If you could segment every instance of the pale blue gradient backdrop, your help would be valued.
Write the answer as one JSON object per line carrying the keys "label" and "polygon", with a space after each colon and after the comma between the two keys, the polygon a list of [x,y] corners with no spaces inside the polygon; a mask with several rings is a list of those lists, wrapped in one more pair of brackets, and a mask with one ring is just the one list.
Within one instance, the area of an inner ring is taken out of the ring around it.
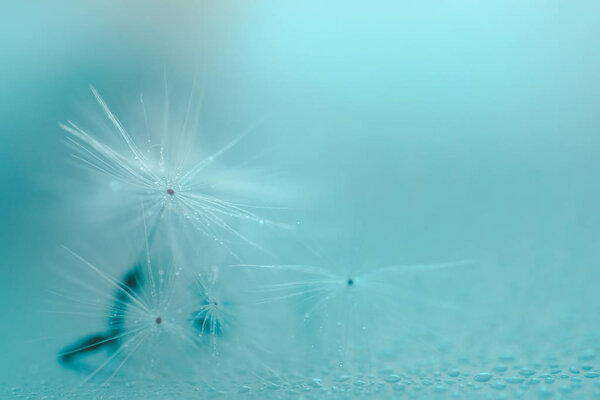
{"label": "pale blue gradient backdrop", "polygon": [[[600,168],[600,3],[596,1],[494,1],[337,1],[173,2],[143,1],[90,3],[71,1],[5,4],[0,19],[0,177],[4,193],[0,196],[1,234],[0,302],[3,314],[0,332],[3,354],[0,375],[25,374],[42,357],[52,357],[56,349],[37,340],[62,328],[39,332],[52,324],[43,304],[45,286],[61,256],[59,246],[77,239],[77,217],[70,212],[68,195],[52,189],[72,169],[57,121],[85,118],[80,104],[91,105],[88,83],[96,86],[119,108],[155,81],[160,86],[164,75],[180,84],[197,75],[213,125],[243,126],[266,114],[271,154],[267,167],[285,172],[301,189],[302,196],[290,205],[290,219],[302,221],[298,236],[301,243],[318,241],[319,251],[340,262],[355,262],[367,269],[384,265],[470,259],[475,263],[429,291],[460,299],[465,317],[448,336],[459,331],[477,332],[482,341],[471,347],[464,342],[454,344],[467,357],[510,350],[524,357],[563,351],[553,347],[569,336],[572,351],[600,350],[597,283],[600,276],[600,191],[597,179]],[[307,262],[310,257],[292,243],[280,246],[280,258],[288,263]]]}

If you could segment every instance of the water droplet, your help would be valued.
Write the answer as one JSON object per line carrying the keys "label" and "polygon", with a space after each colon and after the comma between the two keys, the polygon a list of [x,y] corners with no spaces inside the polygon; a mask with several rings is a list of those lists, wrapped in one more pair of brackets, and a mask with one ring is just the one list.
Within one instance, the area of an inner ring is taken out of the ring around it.
{"label": "water droplet", "polygon": [[238,391],[238,393],[246,393],[250,391],[252,389],[248,386],[244,385],[243,387],[242,385]]}
{"label": "water droplet", "polygon": [[398,375],[392,374],[387,376],[384,379],[385,382],[391,383],[395,383],[399,381],[400,381],[401,378]]}
{"label": "water droplet", "polygon": [[503,372],[507,370],[507,366],[505,364],[501,363],[499,363],[494,366],[493,370],[499,372]]}
{"label": "water droplet", "polygon": [[503,353],[498,357],[500,361],[505,362],[511,362],[515,360],[515,356],[509,353]]}
{"label": "water droplet", "polygon": [[579,356],[580,361],[581,360],[590,360],[594,358],[595,356],[595,352],[591,349],[589,349],[585,351]]}
{"label": "water droplet", "polygon": [[488,382],[492,377],[492,375],[488,373],[484,372],[483,372],[476,375],[475,375],[473,379],[478,382]]}
{"label": "water droplet", "polygon": [[541,386],[539,390],[539,393],[541,397],[548,397],[552,396],[552,392],[545,386]]}
{"label": "water droplet", "polygon": [[506,388],[506,384],[504,382],[497,380],[499,381],[495,381],[491,386],[492,389],[499,390],[503,390]]}
{"label": "water droplet", "polygon": [[530,368],[525,367],[520,370],[519,373],[520,374],[524,376],[530,376],[535,374],[536,372]]}
{"label": "water droplet", "polygon": [[434,385],[433,391],[437,393],[442,393],[447,391],[447,388],[442,385],[436,385],[435,387]]}
{"label": "water droplet", "polygon": [[403,391],[407,388],[401,383],[396,383],[393,387],[394,390],[397,391]]}

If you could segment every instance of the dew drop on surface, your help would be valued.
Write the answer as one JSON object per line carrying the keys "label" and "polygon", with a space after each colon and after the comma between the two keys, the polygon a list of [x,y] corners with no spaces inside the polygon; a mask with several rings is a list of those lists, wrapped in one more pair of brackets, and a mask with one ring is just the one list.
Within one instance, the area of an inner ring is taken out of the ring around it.
{"label": "dew drop on surface", "polygon": [[511,362],[515,360],[515,356],[513,354],[509,353],[502,353],[498,358],[500,361],[505,362]]}
{"label": "dew drop on surface", "polygon": [[582,360],[590,360],[594,358],[595,357],[595,353],[593,350],[589,349],[580,354],[579,359]]}
{"label": "dew drop on surface", "polygon": [[535,374],[535,371],[529,368],[523,368],[519,371],[519,375],[520,374],[524,376],[530,376]]}
{"label": "dew drop on surface", "polygon": [[493,369],[498,372],[503,372],[507,370],[507,366],[505,364],[501,363],[497,364],[496,364]]}
{"label": "dew drop on surface", "polygon": [[246,393],[250,391],[251,389],[252,388],[246,385],[242,386],[238,391],[238,393]]}
{"label": "dew drop on surface", "polygon": [[499,380],[491,384],[490,388],[497,390],[503,390],[506,388],[506,384],[503,382]]}
{"label": "dew drop on surface", "polygon": [[405,390],[406,387],[402,384],[400,383],[396,383],[393,387],[394,390],[397,391],[401,391]]}
{"label": "dew drop on surface", "polygon": [[442,393],[447,391],[447,388],[442,385],[436,385],[433,389],[434,392],[438,393]]}
{"label": "dew drop on surface", "polygon": [[476,375],[475,375],[473,379],[477,382],[487,382],[491,379],[492,375],[488,373],[484,372],[483,372]]}
{"label": "dew drop on surface", "polygon": [[548,397],[552,396],[552,391],[551,393],[550,389],[545,386],[541,386],[539,390],[539,393],[541,397]]}

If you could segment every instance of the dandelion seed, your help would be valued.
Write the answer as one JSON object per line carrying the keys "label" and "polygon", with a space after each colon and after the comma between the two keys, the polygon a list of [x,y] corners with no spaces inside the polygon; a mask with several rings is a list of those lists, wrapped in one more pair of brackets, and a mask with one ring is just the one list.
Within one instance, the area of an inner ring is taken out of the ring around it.
{"label": "dandelion seed", "polygon": [[[401,274],[432,271],[454,268],[467,264],[464,262],[382,267],[365,273],[345,270],[337,274],[321,267],[294,265],[240,265],[236,267],[268,271],[283,277],[288,277],[283,282],[257,286],[249,290],[258,296],[257,304],[263,305],[275,302],[289,302],[291,307],[296,309],[301,317],[301,325],[297,329],[304,332],[311,348],[318,350],[316,354],[326,365],[334,359],[336,364],[362,366],[377,365],[374,357],[408,342],[417,341],[422,345],[421,338],[416,334],[427,327],[417,326],[407,317],[411,309],[415,307],[415,301],[409,294],[401,291],[397,277]],[[420,300],[419,305],[440,306],[433,300]]]}
{"label": "dandelion seed", "polygon": [[[168,118],[169,107],[165,106],[165,120],[163,132],[159,134],[148,127],[162,124],[149,124],[146,104],[142,98],[141,103],[147,126],[142,140],[128,131],[94,87],[90,88],[101,109],[112,125],[112,132],[106,132],[116,136],[117,141],[111,145],[108,135],[103,142],[100,137],[70,121],[59,125],[69,133],[67,140],[75,151],[74,157],[83,164],[109,180],[108,184],[119,197],[115,199],[109,199],[107,190],[101,194],[103,204],[131,205],[138,207],[141,203],[149,216],[159,219],[169,216],[182,220],[235,255],[231,244],[235,242],[244,243],[265,252],[268,251],[241,232],[240,224],[251,222],[261,225],[274,225],[289,228],[286,224],[277,224],[254,213],[251,208],[270,208],[252,206],[225,199],[228,195],[218,189],[226,180],[235,181],[229,187],[252,187],[240,179],[214,167],[217,161],[239,144],[257,125],[251,127],[208,156],[201,157],[197,149],[195,136],[198,128],[198,111],[191,115],[193,107],[199,107],[194,87],[187,106],[187,113],[181,126],[170,125]],[[230,197],[240,198],[240,194],[247,198],[256,197],[249,193],[238,193]],[[257,195],[264,199],[265,192],[261,190]]]}
{"label": "dandelion seed", "polygon": [[[73,363],[83,356],[101,350],[107,350],[109,356],[87,376],[84,383],[94,378],[107,370],[112,370],[104,382],[110,381],[127,363],[134,362],[134,355],[148,353],[142,349],[149,349],[153,355],[153,360],[162,359],[167,371],[172,370],[180,371],[184,363],[190,368],[194,368],[190,350],[199,351],[199,346],[189,328],[188,321],[178,310],[185,309],[189,304],[193,294],[181,289],[182,282],[177,280],[172,267],[164,264],[161,258],[152,257],[148,248],[145,255],[146,263],[134,266],[121,280],[114,279],[72,251],[67,249],[75,257],[86,265],[100,278],[110,284],[115,291],[113,302],[108,311],[107,331],[87,336],[62,350],[59,354],[59,359],[64,365],[77,368],[79,364]],[[139,370],[152,375],[157,363],[142,363]]]}

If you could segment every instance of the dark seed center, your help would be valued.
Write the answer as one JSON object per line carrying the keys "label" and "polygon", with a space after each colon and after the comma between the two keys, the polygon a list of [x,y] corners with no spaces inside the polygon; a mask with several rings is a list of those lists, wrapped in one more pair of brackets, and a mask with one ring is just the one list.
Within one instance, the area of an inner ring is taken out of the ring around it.
{"label": "dark seed center", "polygon": [[162,319],[160,316],[158,318],[157,316],[155,320],[156,324],[160,324],[162,323]]}
{"label": "dark seed center", "polygon": [[168,194],[172,196],[176,193],[175,192],[172,188],[168,188],[167,191]]}
{"label": "dark seed center", "polygon": [[352,286],[354,284],[354,280],[350,278],[350,279],[347,280],[347,284],[348,286]]}

